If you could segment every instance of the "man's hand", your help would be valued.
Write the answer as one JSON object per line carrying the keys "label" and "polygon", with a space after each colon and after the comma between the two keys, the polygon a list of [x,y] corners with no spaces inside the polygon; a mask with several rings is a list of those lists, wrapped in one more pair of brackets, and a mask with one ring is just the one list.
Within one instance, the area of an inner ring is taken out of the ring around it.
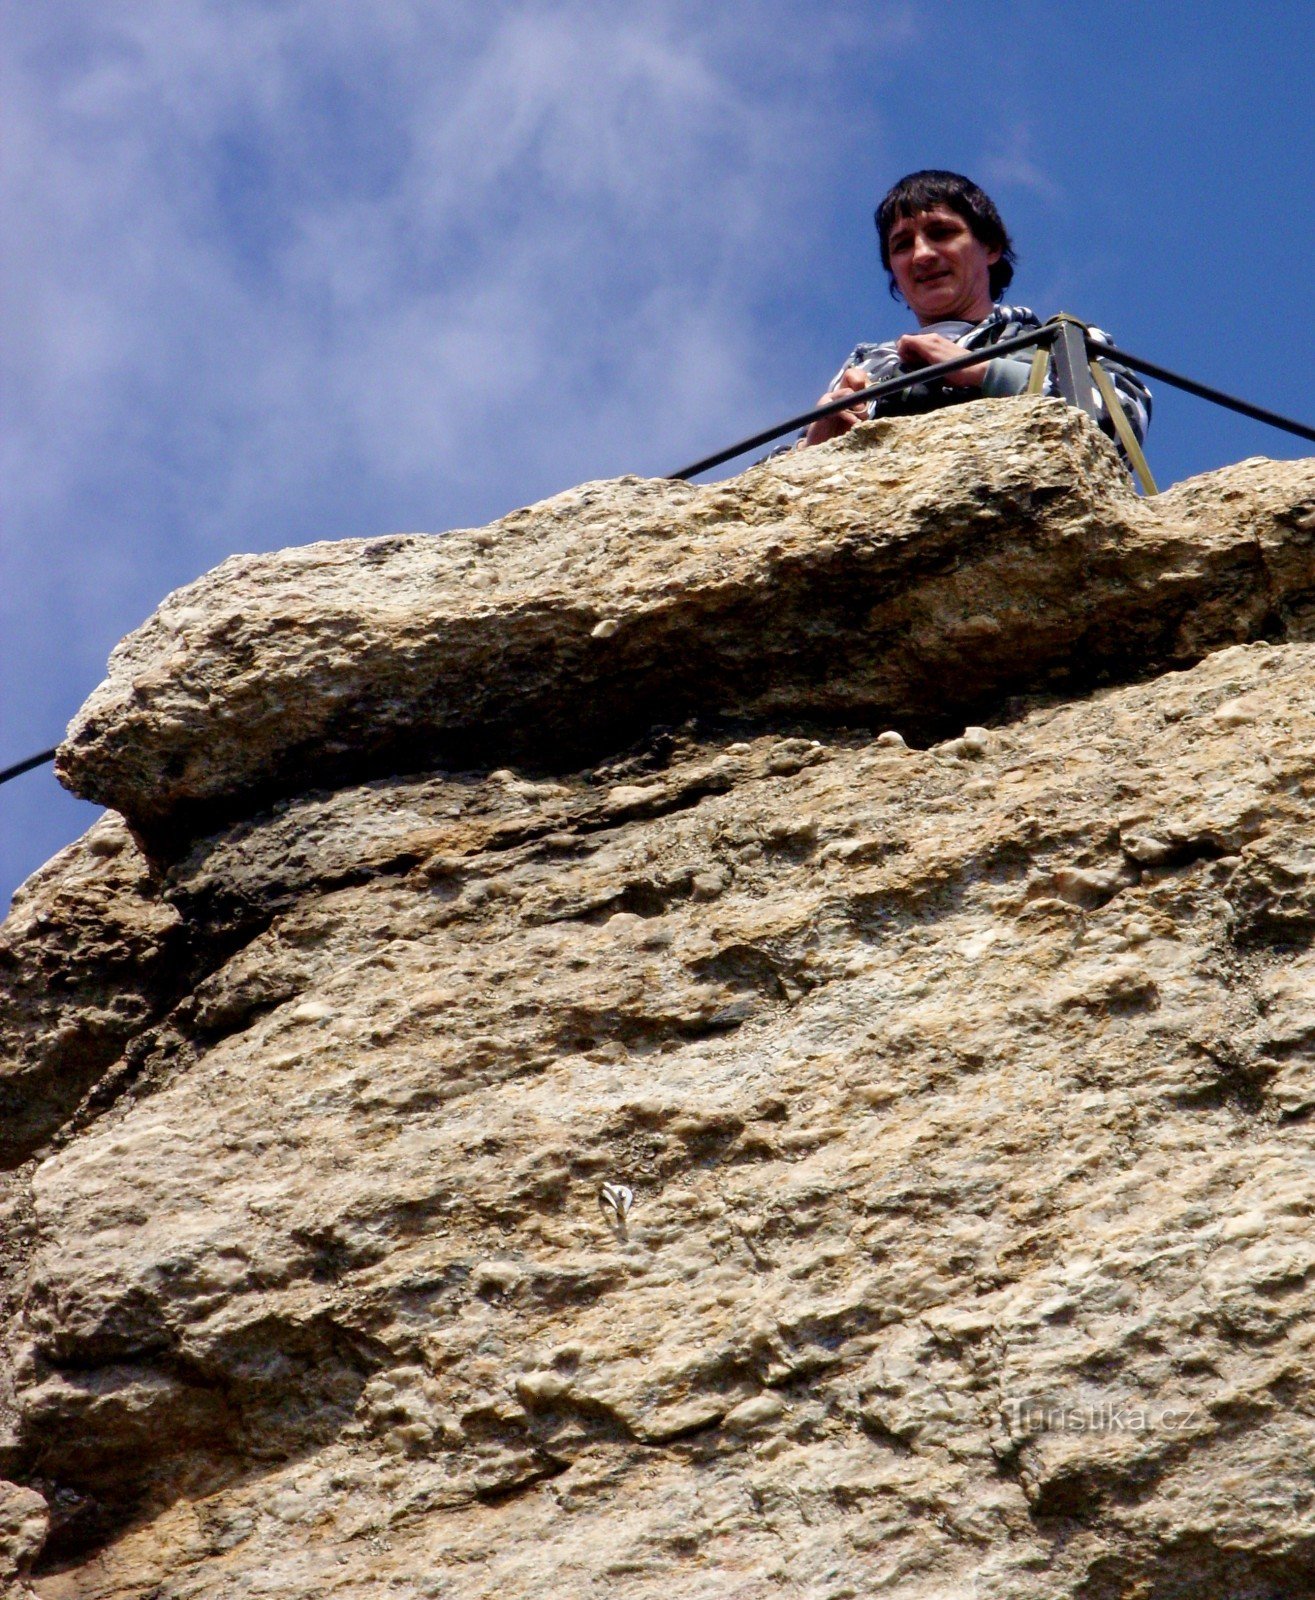
{"label": "man's hand", "polygon": [[[809,446],[821,443],[845,434],[860,422],[867,420],[865,405],[851,409],[841,410],[811,423],[803,436],[802,445]],[[869,386],[869,376],[860,368],[852,367],[845,370],[835,387],[819,398],[816,404],[821,405]]]}
{"label": "man's hand", "polygon": [[[961,357],[965,354],[963,348],[941,335],[932,333],[902,335],[896,347],[901,365],[910,370],[933,365]],[[983,361],[946,376],[942,381],[951,386],[980,389],[985,380],[987,363]]]}

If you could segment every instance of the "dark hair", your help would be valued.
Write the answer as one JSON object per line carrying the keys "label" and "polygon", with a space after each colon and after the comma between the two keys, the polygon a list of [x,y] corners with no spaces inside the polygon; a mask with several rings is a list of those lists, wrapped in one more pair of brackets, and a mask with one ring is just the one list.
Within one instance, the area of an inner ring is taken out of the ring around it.
{"label": "dark hair", "polygon": [[1016,257],[1012,242],[994,203],[975,183],[960,174],[945,170],[931,169],[908,174],[891,188],[874,213],[883,267],[887,270],[891,296],[897,296],[896,281],[890,265],[888,239],[895,221],[928,211],[941,204],[964,218],[977,240],[989,250],[1001,250],[1000,259],[989,267],[989,288],[993,300],[998,299],[1012,281]]}

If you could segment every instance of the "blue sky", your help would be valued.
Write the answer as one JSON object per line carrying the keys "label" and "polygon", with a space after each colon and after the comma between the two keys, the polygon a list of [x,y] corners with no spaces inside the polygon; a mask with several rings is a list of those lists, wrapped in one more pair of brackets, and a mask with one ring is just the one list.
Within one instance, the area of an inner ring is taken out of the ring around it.
{"label": "blue sky", "polygon": [[[856,339],[892,337],[910,324],[879,273],[870,212],[894,178],[923,165],[965,170],[995,195],[1020,250],[1012,300],[1097,321],[1129,349],[1309,421],[1313,128],[1308,71],[1315,21],[1306,5],[841,0],[713,6],[670,0],[485,0],[125,0],[4,0],[0,73],[0,267],[4,307],[0,436],[0,766],[52,743],[104,670],[108,650],[170,591],[232,554],[336,537],[473,525],[586,478],[666,471],[810,403]],[[1161,389],[1148,452],[1162,484],[1250,455],[1301,455],[1301,442]],[[13,886],[97,815],[59,790],[47,768],[0,788],[0,907]]]}

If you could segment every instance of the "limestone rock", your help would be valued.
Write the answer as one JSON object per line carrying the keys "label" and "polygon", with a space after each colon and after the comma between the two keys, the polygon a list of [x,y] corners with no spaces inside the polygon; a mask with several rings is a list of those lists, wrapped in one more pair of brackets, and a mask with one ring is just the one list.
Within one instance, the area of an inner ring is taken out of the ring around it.
{"label": "limestone rock", "polygon": [[28,1573],[45,1540],[49,1519],[46,1501],[33,1490],[10,1483],[0,1481],[0,1577],[8,1586],[7,1592],[31,1593],[30,1589],[17,1590],[15,1586]]}
{"label": "limestone rock", "polygon": [[113,653],[109,675],[73,721],[57,770],[75,792],[115,808],[158,850],[274,795],[442,762],[576,761],[691,713],[916,722],[947,732],[997,706],[1004,695],[1189,663],[1211,648],[1256,637],[1306,637],[1315,585],[1315,474],[1308,463],[1248,463],[1145,502],[1137,498],[1103,435],[1061,401],[1005,399],[911,420],[872,422],[828,449],[792,453],[716,486],[630,479],[587,485],[474,532],[324,543],[266,556],[237,556],[173,596]]}
{"label": "limestone rock", "polygon": [[[409,573],[390,624],[379,591],[348,591],[370,545],[292,553],[204,579],[188,601],[209,684],[156,658],[165,620],[129,640],[65,756],[119,792],[145,842],[166,818],[172,854],[152,859],[110,818],[31,879],[5,928],[0,981],[8,1170],[0,1176],[0,1424],[0,1556],[24,1570],[41,1600],[340,1596],[894,1597],[898,1600],[1295,1600],[1315,1593],[1315,1152],[1315,646],[1304,642],[1310,465],[1246,463],[1143,506],[1122,489],[1103,441],[1051,405],[981,405],[796,456],[712,491],[626,484],[540,507],[494,532],[483,632],[439,588],[443,544],[383,547]],[[628,733],[699,618],[721,615],[726,666],[681,710],[738,706],[747,720],[669,726],[610,750],[605,675],[566,634],[611,649],[650,626],[643,649],[610,659]],[[482,763],[387,775],[374,765],[417,717],[423,690],[448,729],[464,694],[505,718]],[[351,771],[309,761],[301,793],[258,799],[330,717],[346,739],[366,705],[392,724]],[[977,673],[973,715],[916,749],[955,660]],[[390,627],[425,659],[404,694],[382,641]],[[515,760],[515,693],[537,722],[535,770]],[[1016,700],[1082,640],[1057,693]],[[864,653],[866,617],[906,618]],[[302,564],[303,610],[276,622]],[[1290,641],[1209,646],[1263,629]],[[432,581],[432,654],[417,618]]]}
{"label": "limestone rock", "polygon": [[10,915],[0,929],[0,974],[5,1002],[0,1008],[0,1165],[12,1166],[56,1132],[106,1070],[132,1053],[145,1028],[186,991],[185,934],[177,913],[160,897],[149,866],[134,847],[121,818],[108,813],[76,844],[34,875],[14,895]]}

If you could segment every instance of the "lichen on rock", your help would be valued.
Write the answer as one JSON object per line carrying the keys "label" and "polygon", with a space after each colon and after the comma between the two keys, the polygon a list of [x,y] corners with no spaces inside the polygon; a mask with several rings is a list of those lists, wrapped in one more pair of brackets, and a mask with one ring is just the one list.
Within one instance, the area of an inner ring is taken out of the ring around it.
{"label": "lichen on rock", "polygon": [[707,488],[629,480],[585,487],[477,532],[327,545],[230,562],[174,598],[118,651],[60,755],[65,778],[118,810],[29,881],[0,935],[4,1116],[0,1555],[41,1600],[241,1595],[876,1596],[1035,1600],[1315,1594],[1311,1111],[1315,1110],[1314,464],[1248,462],[1141,502],[1087,419],[1042,400],[983,404],[870,427]]}

